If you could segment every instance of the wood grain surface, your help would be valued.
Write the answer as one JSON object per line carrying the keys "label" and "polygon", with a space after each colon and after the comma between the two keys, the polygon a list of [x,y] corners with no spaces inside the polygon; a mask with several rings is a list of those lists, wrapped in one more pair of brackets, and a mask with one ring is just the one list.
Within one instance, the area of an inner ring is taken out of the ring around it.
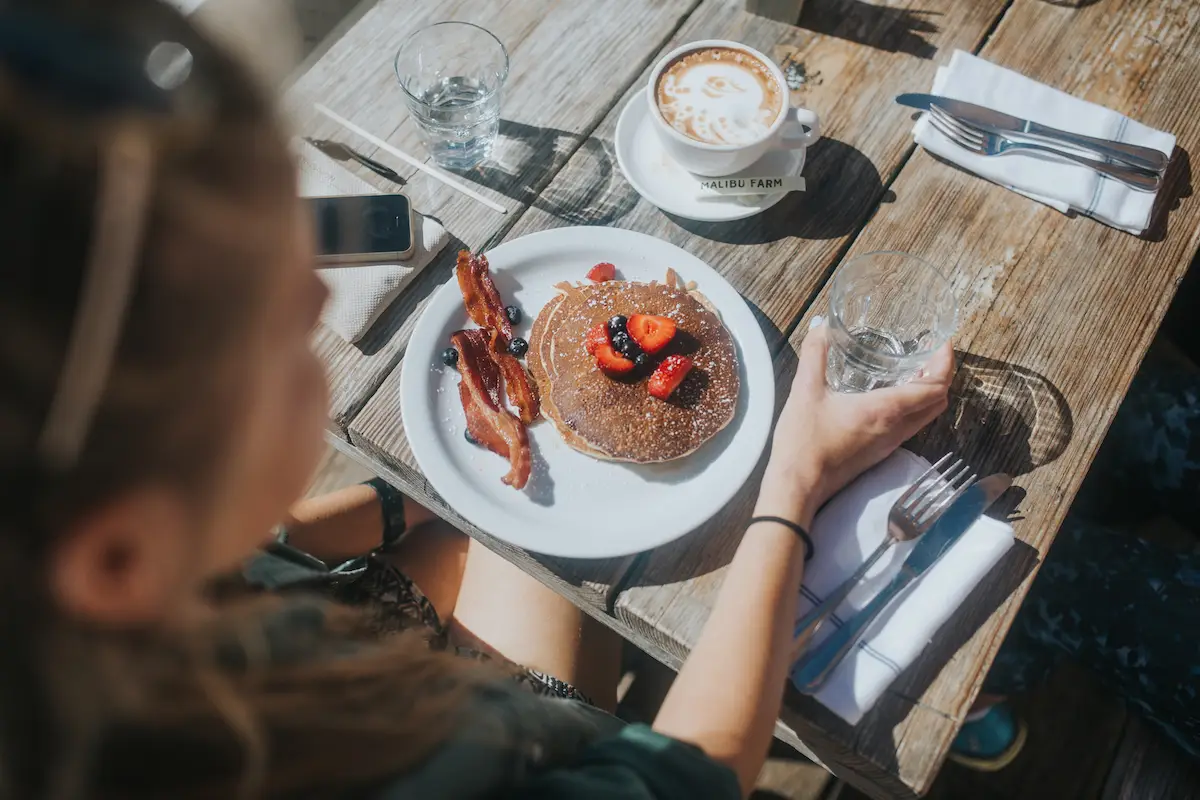
{"label": "wood grain surface", "polygon": [[[450,254],[462,243],[478,248],[549,227],[588,224],[632,228],[674,242],[712,264],[750,301],[775,352],[781,399],[808,319],[824,310],[823,285],[845,257],[885,248],[921,254],[951,275],[960,299],[959,366],[951,412],[914,446],[924,454],[956,449],[982,471],[1004,469],[1018,476],[1009,505],[1021,543],[860,725],[851,728],[814,703],[790,695],[778,732],[873,797],[913,797],[930,787],[1041,557],[1049,546],[1200,239],[1187,155],[1200,139],[1200,8],[1188,0],[1099,1],[1078,10],[1035,0],[932,0],[881,3],[858,0],[807,0],[798,28],[746,12],[744,0],[605,1],[603,17],[592,3],[410,3],[382,0],[299,81],[292,97],[317,98],[398,146],[420,153],[389,70],[401,34],[435,18],[469,18],[499,32],[513,54],[514,70],[495,162],[465,176],[511,209],[501,216],[410,170],[401,170],[417,210],[439,215],[456,239],[356,349],[326,333],[319,342],[335,382],[334,424],[352,440],[357,457],[673,667],[681,664],[708,614],[744,526],[757,478],[712,524],[678,542],[632,560],[568,562],[506,549],[457,517],[421,477],[401,428],[398,401],[399,366],[412,324],[431,291],[450,277]],[[901,91],[925,91],[954,48],[980,51],[984,57],[1181,137],[1159,225],[1144,239],[1061,214],[913,150],[910,112],[890,102]],[[710,37],[742,40],[776,57],[796,80],[795,100],[822,115],[826,138],[809,153],[809,190],[750,220],[714,226],[665,216],[631,190],[614,162],[612,139],[618,115],[660,53],[684,41]],[[298,103],[297,126],[314,136],[334,134]]]}
{"label": "wood grain surface", "polygon": [[[1080,10],[1057,7],[1038,0],[1016,0],[984,48],[982,56],[1081,97],[1104,104],[1180,136],[1167,198],[1165,226],[1140,239],[1084,218],[1070,218],[917,152],[891,186],[896,201],[884,204],[856,240],[848,255],[895,248],[926,257],[952,276],[960,299],[959,366],[951,410],[916,446],[929,456],[954,448],[982,472],[1004,470],[1017,475],[1015,531],[1023,541],[939,635],[933,647],[893,685],[883,703],[854,729],[841,726],[813,702],[792,697],[786,718],[828,764],[854,756],[845,777],[880,798],[926,791],[977,691],[1033,574],[1055,535],[1179,282],[1200,243],[1199,214],[1190,193],[1187,154],[1200,141],[1197,6],[1182,0],[1159,0],[1136,5],[1103,2]],[[715,598],[749,509],[745,498],[739,510],[677,547],[655,552],[617,604],[617,614],[645,636],[681,655],[694,640]],[[810,317],[826,307],[823,295],[808,312],[776,362],[781,379],[786,377]],[[907,111],[886,108],[882,114],[907,119]]]}
{"label": "wood grain surface", "polygon": [[[338,140],[394,168],[407,182],[401,188],[354,164],[347,167],[385,192],[404,191],[417,211],[442,219],[452,239],[443,252],[355,346],[324,329],[317,335],[317,348],[327,366],[333,387],[332,419],[344,428],[401,358],[413,324],[431,291],[449,278],[455,252],[462,246],[481,248],[508,229],[608,111],[616,93],[628,85],[699,0],[604,0],[604,25],[597,25],[595,4],[549,0],[419,0],[380,0],[288,91],[288,102],[295,129],[304,135]],[[317,101],[414,157],[424,159],[427,155],[406,109],[403,92],[394,74],[393,59],[406,35],[426,25],[444,20],[470,21],[493,32],[507,46],[511,66],[502,101],[500,135],[490,161],[457,177],[508,208],[508,214],[498,213],[367,144],[312,110]]]}

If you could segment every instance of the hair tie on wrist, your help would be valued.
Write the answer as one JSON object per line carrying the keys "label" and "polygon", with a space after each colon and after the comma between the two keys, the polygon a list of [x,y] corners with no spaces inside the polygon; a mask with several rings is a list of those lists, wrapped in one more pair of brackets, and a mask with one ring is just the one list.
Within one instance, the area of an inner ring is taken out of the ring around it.
{"label": "hair tie on wrist", "polygon": [[807,531],[799,524],[781,517],[769,516],[752,517],[747,527],[762,522],[775,523],[783,526],[793,531],[796,535],[800,537],[804,544],[806,549],[806,553],[804,559],[806,563],[811,560],[814,554],[814,545]]}

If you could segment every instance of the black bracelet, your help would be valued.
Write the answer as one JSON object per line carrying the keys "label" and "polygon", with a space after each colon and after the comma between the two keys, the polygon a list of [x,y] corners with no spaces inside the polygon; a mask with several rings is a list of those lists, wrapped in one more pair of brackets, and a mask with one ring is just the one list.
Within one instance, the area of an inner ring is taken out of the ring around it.
{"label": "black bracelet", "polygon": [[381,478],[374,478],[364,483],[375,490],[380,500],[382,511],[383,533],[379,551],[385,553],[390,551],[397,546],[407,531],[403,502],[404,498],[403,494]]}
{"label": "black bracelet", "polygon": [[799,524],[781,517],[769,516],[752,517],[747,527],[762,522],[775,523],[783,526],[791,530],[803,540],[806,549],[805,562],[810,561],[814,554],[814,545],[807,531]]}

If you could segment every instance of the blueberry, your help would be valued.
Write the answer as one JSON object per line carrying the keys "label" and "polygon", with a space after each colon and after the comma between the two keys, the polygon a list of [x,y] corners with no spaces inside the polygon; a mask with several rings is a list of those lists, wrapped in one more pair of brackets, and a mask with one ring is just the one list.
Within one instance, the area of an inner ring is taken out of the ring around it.
{"label": "blueberry", "polygon": [[648,354],[641,352],[635,356],[634,361],[636,369],[642,372],[648,371],[651,365],[651,360]]}
{"label": "blueberry", "polygon": [[508,320],[512,325],[516,325],[520,323],[522,318],[522,313],[520,308],[512,305],[505,307],[504,312]]}
{"label": "blueberry", "polygon": [[626,332],[627,318],[621,315],[617,315],[608,320],[608,328],[611,335],[614,335],[619,332]]}
{"label": "blueberry", "polygon": [[454,367],[458,360],[459,355],[457,349],[453,347],[449,347],[444,350],[441,355],[442,362],[447,366]]}
{"label": "blueberry", "polygon": [[640,348],[628,333],[624,331],[619,331],[611,334],[611,343],[614,349],[627,358],[634,359],[637,354],[641,352]]}
{"label": "blueberry", "polygon": [[518,337],[512,339],[509,344],[508,349],[510,354],[518,358],[523,357],[526,353],[529,346],[527,341]]}
{"label": "blueberry", "polygon": [[470,444],[478,446],[480,443],[473,437],[468,429],[464,429],[464,437],[466,441]]}

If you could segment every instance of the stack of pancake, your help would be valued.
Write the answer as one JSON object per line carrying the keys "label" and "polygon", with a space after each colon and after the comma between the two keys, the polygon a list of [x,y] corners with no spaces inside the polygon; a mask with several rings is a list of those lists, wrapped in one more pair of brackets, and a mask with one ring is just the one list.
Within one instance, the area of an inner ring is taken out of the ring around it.
{"label": "stack of pancake", "polygon": [[[690,455],[729,424],[735,414],[740,386],[736,348],[728,329],[698,295],[672,284],[609,281],[592,285],[560,285],[561,294],[544,307],[533,324],[527,366],[538,385],[543,411],[571,447],[596,458],[641,463],[665,462]],[[647,392],[647,373],[615,377],[602,371],[583,346],[589,330],[617,315],[628,316],[637,314],[665,316],[675,321],[679,332],[658,358],[677,353],[691,358],[694,366],[668,401],[657,399]]]}

